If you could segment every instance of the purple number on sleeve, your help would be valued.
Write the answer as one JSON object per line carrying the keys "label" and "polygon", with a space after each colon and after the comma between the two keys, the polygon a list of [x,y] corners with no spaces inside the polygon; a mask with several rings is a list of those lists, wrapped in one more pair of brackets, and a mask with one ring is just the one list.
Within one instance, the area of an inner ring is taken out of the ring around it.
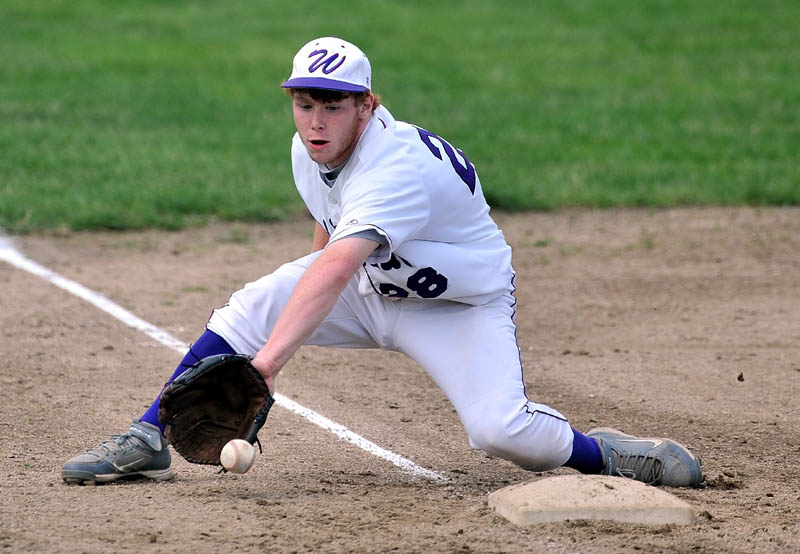
{"label": "purple number on sleeve", "polygon": [[[455,149],[446,141],[437,135],[421,128],[417,127],[420,138],[434,156],[441,160],[443,160],[441,150],[430,139],[434,138],[440,143],[451,163],[455,171],[461,179],[468,187],[473,195],[476,183],[476,175],[474,167],[461,150]],[[460,161],[456,156],[456,152],[460,155],[466,165],[462,165]]]}

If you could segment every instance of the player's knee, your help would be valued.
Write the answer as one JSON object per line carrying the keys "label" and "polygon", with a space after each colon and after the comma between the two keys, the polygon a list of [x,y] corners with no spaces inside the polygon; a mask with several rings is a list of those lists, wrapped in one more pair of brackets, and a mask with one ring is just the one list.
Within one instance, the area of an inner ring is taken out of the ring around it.
{"label": "player's knee", "polygon": [[516,411],[501,417],[483,417],[470,424],[467,430],[471,447],[485,451],[490,456],[506,459],[525,469],[533,471],[544,471],[560,467],[567,459],[571,451],[571,431],[567,422],[546,414],[532,414]]}
{"label": "player's knee", "polygon": [[529,443],[524,436],[514,432],[501,422],[497,424],[489,421],[483,421],[469,431],[470,444],[473,448],[480,449],[490,456],[508,460],[526,469],[540,471],[558,467],[550,464],[546,449],[534,443]]}

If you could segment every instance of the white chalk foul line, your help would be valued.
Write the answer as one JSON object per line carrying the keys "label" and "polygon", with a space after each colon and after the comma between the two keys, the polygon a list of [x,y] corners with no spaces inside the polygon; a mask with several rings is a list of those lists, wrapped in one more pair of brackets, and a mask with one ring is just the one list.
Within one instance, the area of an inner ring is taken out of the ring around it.
{"label": "white chalk foul line", "polygon": [[[64,277],[28,258],[15,249],[9,239],[0,235],[0,259],[18,268],[38,276],[76,296],[84,300],[129,326],[143,332],[158,342],[182,354],[186,353],[188,346],[165,331],[147,322],[98,293],[70,279]],[[383,448],[341,425],[279,393],[275,393],[275,400],[278,405],[304,418],[323,429],[377,457],[386,460],[412,475],[438,481],[448,481],[446,477],[438,473],[420,466],[400,455]]]}
{"label": "white chalk foul line", "polygon": [[40,277],[101,309],[127,325],[141,331],[162,344],[185,354],[188,348],[184,343],[173,337],[165,331],[143,320],[101,295],[76,282],[61,276],[49,269],[27,258],[12,247],[8,238],[0,238],[0,258],[17,267]]}

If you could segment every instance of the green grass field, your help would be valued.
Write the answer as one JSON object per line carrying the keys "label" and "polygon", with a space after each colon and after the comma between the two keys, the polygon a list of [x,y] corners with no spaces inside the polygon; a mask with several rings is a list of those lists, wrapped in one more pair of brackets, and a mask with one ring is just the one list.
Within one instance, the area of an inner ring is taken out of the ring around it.
{"label": "green grass field", "polygon": [[293,130],[288,100],[279,89],[298,47],[315,36],[338,35],[359,44],[372,60],[375,88],[394,115],[441,134],[465,151],[476,166],[491,205],[504,210],[547,210],[567,206],[667,206],[683,204],[800,204],[800,3],[795,0],[749,1],[577,1],[554,2],[465,0],[436,2],[375,0],[340,3],[256,1],[83,1],[4,0],[0,12],[0,228],[19,233],[49,229],[180,227],[216,219],[253,221],[270,220],[298,213],[302,209],[291,179],[288,144]]}

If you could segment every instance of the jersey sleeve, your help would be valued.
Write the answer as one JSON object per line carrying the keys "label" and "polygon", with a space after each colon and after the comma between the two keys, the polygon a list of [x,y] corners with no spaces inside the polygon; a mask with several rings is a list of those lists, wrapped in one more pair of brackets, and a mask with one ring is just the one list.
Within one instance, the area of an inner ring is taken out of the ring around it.
{"label": "jersey sleeve", "polygon": [[379,263],[387,261],[395,249],[401,244],[410,240],[427,224],[431,210],[429,194],[417,170],[403,159],[402,152],[390,152],[388,156],[383,158],[380,168],[364,171],[349,181],[341,196],[342,210],[339,224],[330,239],[335,240],[371,229],[386,239],[385,243],[370,256],[368,263]]}
{"label": "jersey sleeve", "polygon": [[371,240],[378,243],[381,246],[388,246],[388,241],[386,237],[378,232],[375,228],[368,226],[364,226],[363,230],[355,230],[354,232],[346,234],[343,233],[337,234],[335,239],[331,239],[331,241],[343,238],[363,238]]}

